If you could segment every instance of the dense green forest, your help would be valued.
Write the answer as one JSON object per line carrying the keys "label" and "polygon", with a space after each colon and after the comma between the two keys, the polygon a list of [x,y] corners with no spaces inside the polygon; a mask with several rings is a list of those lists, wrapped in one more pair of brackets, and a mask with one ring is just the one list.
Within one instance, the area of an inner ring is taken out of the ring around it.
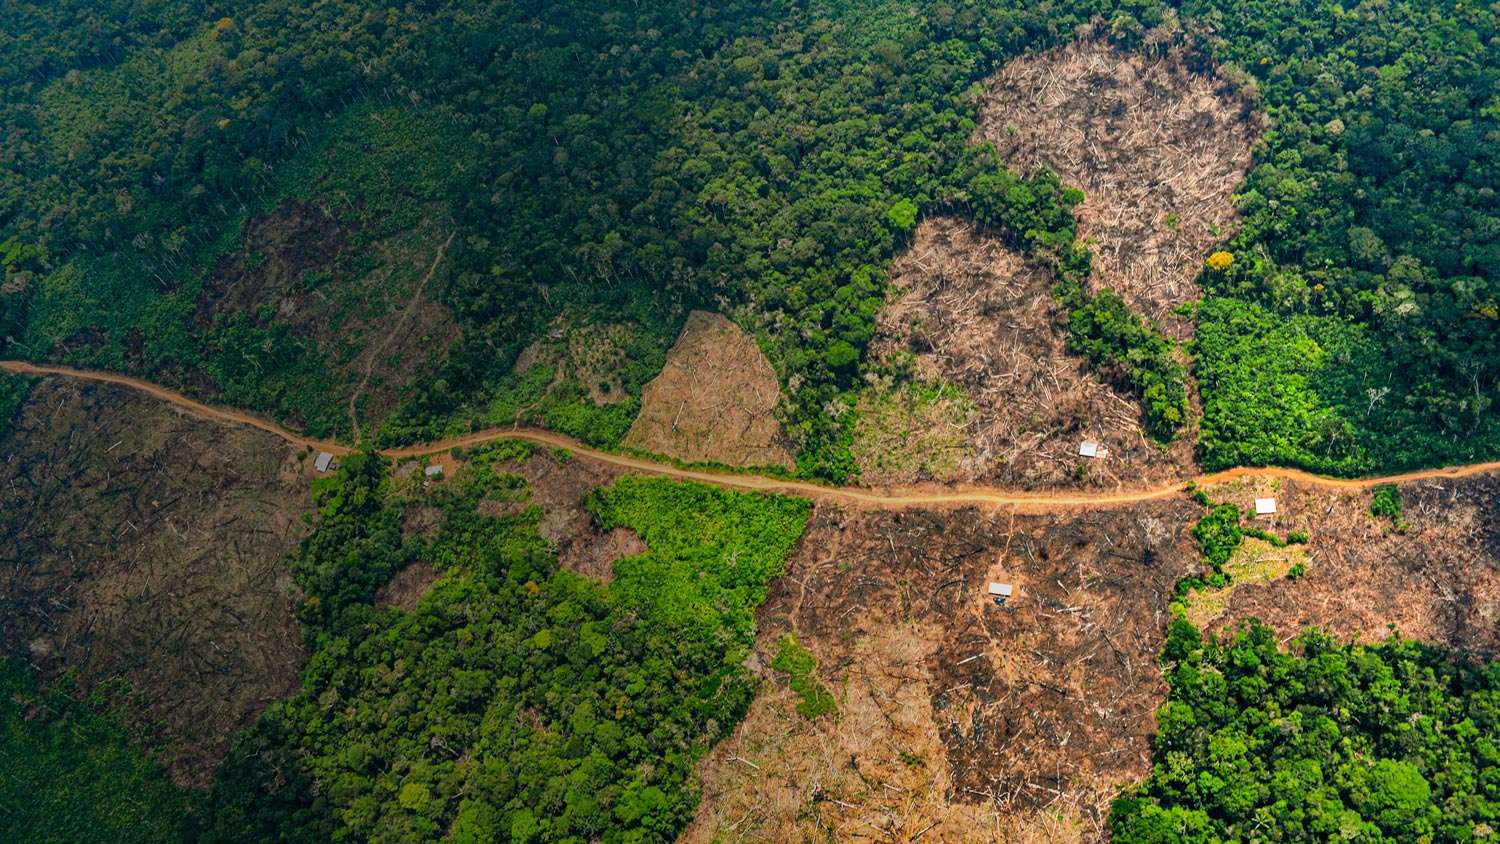
{"label": "dense green forest", "polygon": [[1252,622],[1224,640],[1205,639],[1184,619],[1174,620],[1163,655],[1170,688],[1166,704],[1159,710],[1155,765],[1149,779],[1135,793],[1117,799],[1110,819],[1114,841],[1130,844],[1262,840],[1472,841],[1486,836],[1500,824],[1500,663],[1473,665],[1414,642],[1394,638],[1377,645],[1346,644],[1314,632],[1301,636],[1290,652],[1279,647],[1273,630]]}
{"label": "dense green forest", "polygon": [[82,841],[111,841],[148,844],[182,839],[189,814],[191,796],[170,784],[163,769],[135,747],[125,726],[109,712],[103,689],[80,701],[66,682],[44,691],[39,689],[29,667],[20,659],[0,658],[0,771],[0,840],[33,844],[75,844]]}
{"label": "dense green forest", "polygon": [[[299,696],[271,708],[233,750],[202,814],[202,840],[338,840],[431,841],[447,833],[459,841],[670,841],[691,816],[698,798],[689,777],[697,757],[739,723],[755,689],[743,664],[754,633],[753,614],[807,519],[807,502],[629,477],[595,492],[587,504],[603,528],[630,527],[650,550],[618,561],[608,586],[559,568],[536,528],[541,516],[520,476],[503,471],[504,462],[528,455],[530,447],[507,442],[470,453],[468,466],[452,480],[417,494],[387,476],[382,461],[356,455],[318,490],[319,518],[296,563],[312,651]],[[408,564],[431,565],[440,576],[413,611],[372,606],[372,595],[395,571]],[[433,536],[402,535],[402,514],[408,506],[439,506],[444,518]]]}
{"label": "dense green forest", "polygon": [[[1148,50],[1180,40],[1225,63],[1274,120],[1238,199],[1247,224],[1226,246],[1237,258],[1225,271],[1207,270],[1196,365],[1204,394],[1203,453],[1208,465],[1276,461],[1347,473],[1492,454],[1500,438],[1492,408],[1500,372],[1495,136],[1499,120],[1496,11],[1478,4],[1064,2],[1039,7],[965,2],[741,4],[704,10],[681,4],[429,4],[380,15],[341,2],[307,6],[264,0],[230,10],[163,1],[146,16],[130,4],[14,4],[6,13],[2,116],[13,141],[0,154],[0,242],[7,243],[0,321],[11,353],[130,369],[273,412],[318,433],[349,433],[327,396],[344,378],[339,349],[320,346],[266,312],[195,318],[193,304],[250,222],[293,197],[313,198],[364,226],[389,233],[411,225],[414,212],[446,216],[462,229],[441,298],[463,330],[425,363],[381,441],[409,440],[521,414],[608,446],[620,440],[633,404],[597,406],[582,387],[511,374],[514,357],[558,322],[628,324],[629,393],[651,376],[688,306],[719,303],[760,333],[788,390],[787,420],[804,474],[847,477],[851,413],[827,413],[833,402],[850,408],[889,262],[917,218],[963,194],[976,82],[1007,57],[1068,39],[1091,18],[1124,45]],[[1168,438],[1186,413],[1180,367],[1147,327],[1109,298],[1074,318],[1083,350],[1142,397],[1149,430]]]}

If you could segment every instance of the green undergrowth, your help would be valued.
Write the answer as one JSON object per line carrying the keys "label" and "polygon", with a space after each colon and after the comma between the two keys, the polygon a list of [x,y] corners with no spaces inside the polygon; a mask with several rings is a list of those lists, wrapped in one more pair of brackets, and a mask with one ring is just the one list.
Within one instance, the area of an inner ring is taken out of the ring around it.
{"label": "green undergrowth", "polygon": [[798,713],[810,720],[826,714],[836,714],[837,704],[829,690],[815,675],[816,659],[798,640],[794,633],[788,633],[780,640],[778,651],[771,664],[773,669],[789,676],[789,686],[801,698],[796,707]]}
{"label": "green undergrowth", "polygon": [[73,844],[89,840],[149,844],[182,840],[190,807],[190,795],[171,784],[160,765],[148,758],[108,708],[108,702],[99,692],[85,700],[76,699],[67,680],[46,691],[40,690],[29,666],[19,659],[0,659],[0,786],[0,840],[33,844]]}
{"label": "green undergrowth", "polygon": [[[346,458],[332,487],[320,493],[318,525],[294,564],[308,597],[311,653],[299,696],[272,707],[232,751],[212,795],[202,840],[464,840],[570,840],[671,841],[691,817],[698,798],[690,779],[696,759],[737,725],[754,695],[754,682],[743,664],[754,636],[754,613],[809,516],[807,501],[626,476],[589,496],[588,507],[603,528],[629,527],[646,542],[647,552],[618,560],[609,585],[558,568],[524,479],[505,467],[537,452],[530,445],[502,442],[464,451],[465,466],[452,477],[429,485],[392,479],[374,458]],[[399,568],[420,559],[440,575],[411,612],[371,604],[373,591]],[[439,508],[442,523],[429,537],[402,533],[402,514],[411,506]]]}
{"label": "green undergrowth", "polygon": [[1203,572],[1182,578],[1176,583],[1171,608],[1174,617],[1186,617],[1203,624],[1215,619],[1226,606],[1231,590],[1239,583],[1266,582],[1284,577],[1300,578],[1306,571],[1309,555],[1300,547],[1308,541],[1307,535],[1299,530],[1282,537],[1257,527],[1243,525],[1244,513],[1234,504],[1212,502],[1202,490],[1193,490],[1193,499],[1207,510],[1190,531],[1202,554],[1200,565]]}

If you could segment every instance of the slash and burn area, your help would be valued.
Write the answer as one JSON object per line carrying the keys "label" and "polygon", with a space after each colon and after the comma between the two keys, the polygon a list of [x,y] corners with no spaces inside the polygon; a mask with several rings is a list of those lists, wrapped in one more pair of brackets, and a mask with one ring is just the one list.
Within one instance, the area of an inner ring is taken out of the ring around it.
{"label": "slash and burn area", "polygon": [[1096,283],[1116,291],[1135,309],[1183,337],[1189,326],[1172,319],[1171,309],[1198,296],[1196,278],[1214,245],[1226,240],[1240,224],[1231,196],[1249,169],[1252,145],[1264,129],[1254,103],[1215,67],[1174,48],[1151,57],[1118,49],[1101,40],[1085,40],[1010,61],[986,83],[979,110],[977,138],[993,143],[1008,165],[1028,173],[1042,167],[1051,168],[1066,184],[1082,189],[1085,201],[1076,209],[1080,236],[1095,254]]}
{"label": "slash and burn area", "polygon": [[205,785],[236,732],[249,725],[268,703],[296,692],[304,655],[294,609],[298,599],[286,560],[306,531],[301,516],[309,511],[304,462],[279,439],[257,431],[208,423],[119,388],[50,380],[39,382],[0,444],[0,561],[5,576],[0,598],[0,650],[28,660],[48,683],[71,671],[81,692],[106,691],[123,710],[137,737],[157,752],[178,784]]}
{"label": "slash and burn area", "polygon": [[[1097,838],[1117,785],[1149,771],[1153,711],[1163,690],[1156,659],[1165,631],[1172,586],[1195,562],[1193,545],[1183,532],[1196,508],[1185,500],[1133,509],[1065,516],[995,514],[974,509],[862,513],[821,506],[761,614],[756,658],[764,690],[735,736],[715,750],[700,770],[705,796],[687,841],[913,840],[1076,840]],[[835,699],[836,710],[809,719],[796,710],[804,699],[772,665],[788,632],[816,659],[814,674]],[[1016,594],[1001,608],[985,594],[988,581],[1012,582]]]}

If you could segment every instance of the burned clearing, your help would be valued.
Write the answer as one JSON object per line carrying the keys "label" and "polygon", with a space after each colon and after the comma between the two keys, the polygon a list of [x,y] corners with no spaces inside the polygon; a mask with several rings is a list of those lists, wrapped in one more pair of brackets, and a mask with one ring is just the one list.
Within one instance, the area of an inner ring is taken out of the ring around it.
{"label": "burned clearing", "polygon": [[1338,636],[1376,642],[1393,632],[1476,658],[1493,659],[1500,651],[1500,478],[1490,476],[1461,480],[1428,480],[1403,485],[1402,532],[1390,521],[1370,514],[1370,491],[1333,491],[1290,482],[1257,487],[1242,483],[1208,489],[1210,496],[1243,506],[1256,494],[1277,496],[1278,515],[1253,521],[1277,533],[1299,530],[1309,534],[1307,573],[1295,582],[1282,580],[1237,586],[1214,627],[1221,630],[1247,617],[1257,617],[1288,638],[1311,626],[1321,627]]}
{"label": "burned clearing", "polygon": [[46,681],[73,671],[82,690],[127,688],[119,702],[140,739],[158,751],[177,783],[205,785],[235,733],[249,725],[267,704],[296,692],[303,655],[295,608],[299,600],[287,559],[306,529],[300,517],[310,509],[303,464],[282,440],[251,429],[214,425],[119,388],[64,381],[44,381],[36,387],[14,427],[0,443],[0,557],[6,569],[0,627],[0,648],[31,660]]}
{"label": "burned clearing", "polygon": [[[958,418],[934,421],[919,415],[888,414],[882,431],[859,434],[854,451],[861,459],[862,480],[876,485],[928,479],[994,483],[1027,489],[1064,487],[1115,488],[1163,482],[1195,472],[1191,431],[1164,449],[1145,436],[1138,403],[1090,373],[1086,360],[1065,349],[1062,308],[1051,294],[1048,275],[1003,243],[954,218],[924,220],[915,233],[912,247],[894,263],[891,271],[892,303],[880,314],[872,356],[889,364],[911,354],[915,379],[952,384],[961,390],[971,406]],[[926,466],[881,464],[875,458],[897,452],[883,441],[917,442],[914,452],[951,454],[941,473],[931,473]],[[1081,458],[1077,452],[1082,441],[1098,442],[1109,454],[1097,459]]]}
{"label": "burned clearing", "polygon": [[1227,239],[1239,222],[1230,194],[1241,183],[1251,162],[1251,149],[1263,126],[1253,102],[1205,61],[1175,48],[1150,58],[1095,40],[1085,40],[1011,61],[986,83],[978,118],[977,139],[994,143],[1007,165],[1026,173],[1048,166],[1068,185],[1082,189],[1086,197],[1077,210],[1080,237],[1091,244],[1099,283],[1118,292],[1134,308],[1182,337],[1190,327],[1171,318],[1172,307],[1197,297],[1196,276],[1213,246]]}
{"label": "burned clearing", "polygon": [[245,222],[240,249],[220,259],[200,293],[195,319],[201,328],[242,314],[258,322],[286,326],[292,335],[310,341],[326,357],[353,432],[390,414],[400,399],[402,390],[424,374],[424,366],[440,356],[457,336],[457,327],[447,308],[438,301],[453,235],[435,208],[424,221],[408,230],[372,240],[363,223],[351,222],[314,203],[289,199],[271,213]]}
{"label": "burned clearing", "polygon": [[723,316],[698,310],[691,313],[660,374],[644,386],[640,411],[624,441],[627,446],[692,462],[714,462],[728,465],[792,467],[791,447],[774,414],[781,397],[776,373],[753,339]]}
{"label": "burned clearing", "polygon": [[[780,636],[791,629],[818,660],[817,674],[839,700],[840,715],[807,722],[789,711],[786,695],[776,690],[757,703],[735,736],[714,750],[702,769],[706,797],[688,841],[732,834],[745,840],[810,840],[831,831],[838,840],[909,840],[919,833],[937,840],[1033,837],[1100,837],[1108,802],[1121,784],[1149,771],[1154,711],[1164,690],[1156,659],[1165,632],[1173,583],[1197,564],[1196,548],[1185,532],[1199,508],[1184,499],[1133,508],[1058,516],[961,511],[848,512],[822,506],[760,615],[759,661],[768,664]],[[1002,609],[983,593],[989,580],[1013,583],[1017,594]],[[777,688],[786,681],[763,669],[767,684]]]}

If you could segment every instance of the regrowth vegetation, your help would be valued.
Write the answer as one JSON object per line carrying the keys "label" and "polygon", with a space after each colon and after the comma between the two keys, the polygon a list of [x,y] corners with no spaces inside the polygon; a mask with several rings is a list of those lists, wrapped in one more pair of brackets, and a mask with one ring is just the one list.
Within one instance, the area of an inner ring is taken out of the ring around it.
{"label": "regrowth vegetation", "polygon": [[[589,505],[604,528],[629,527],[647,543],[647,552],[617,561],[610,586],[560,569],[537,528],[541,516],[522,478],[499,468],[507,459],[524,457],[529,447],[504,444],[469,452],[465,469],[426,492],[426,505],[441,508],[441,525],[428,537],[401,534],[406,497],[371,456],[351,457],[319,492],[320,520],[297,561],[314,647],[299,696],[273,707],[230,755],[205,814],[208,840],[325,840],[332,837],[424,842],[449,834],[460,840],[571,840],[670,841],[691,816],[697,799],[688,781],[696,758],[735,727],[755,690],[742,664],[754,634],[753,614],[808,517],[806,502],[627,477],[593,495]],[[413,611],[372,606],[373,591],[397,568],[417,559],[441,574]],[[482,501],[516,502],[520,507],[481,508]]]}

